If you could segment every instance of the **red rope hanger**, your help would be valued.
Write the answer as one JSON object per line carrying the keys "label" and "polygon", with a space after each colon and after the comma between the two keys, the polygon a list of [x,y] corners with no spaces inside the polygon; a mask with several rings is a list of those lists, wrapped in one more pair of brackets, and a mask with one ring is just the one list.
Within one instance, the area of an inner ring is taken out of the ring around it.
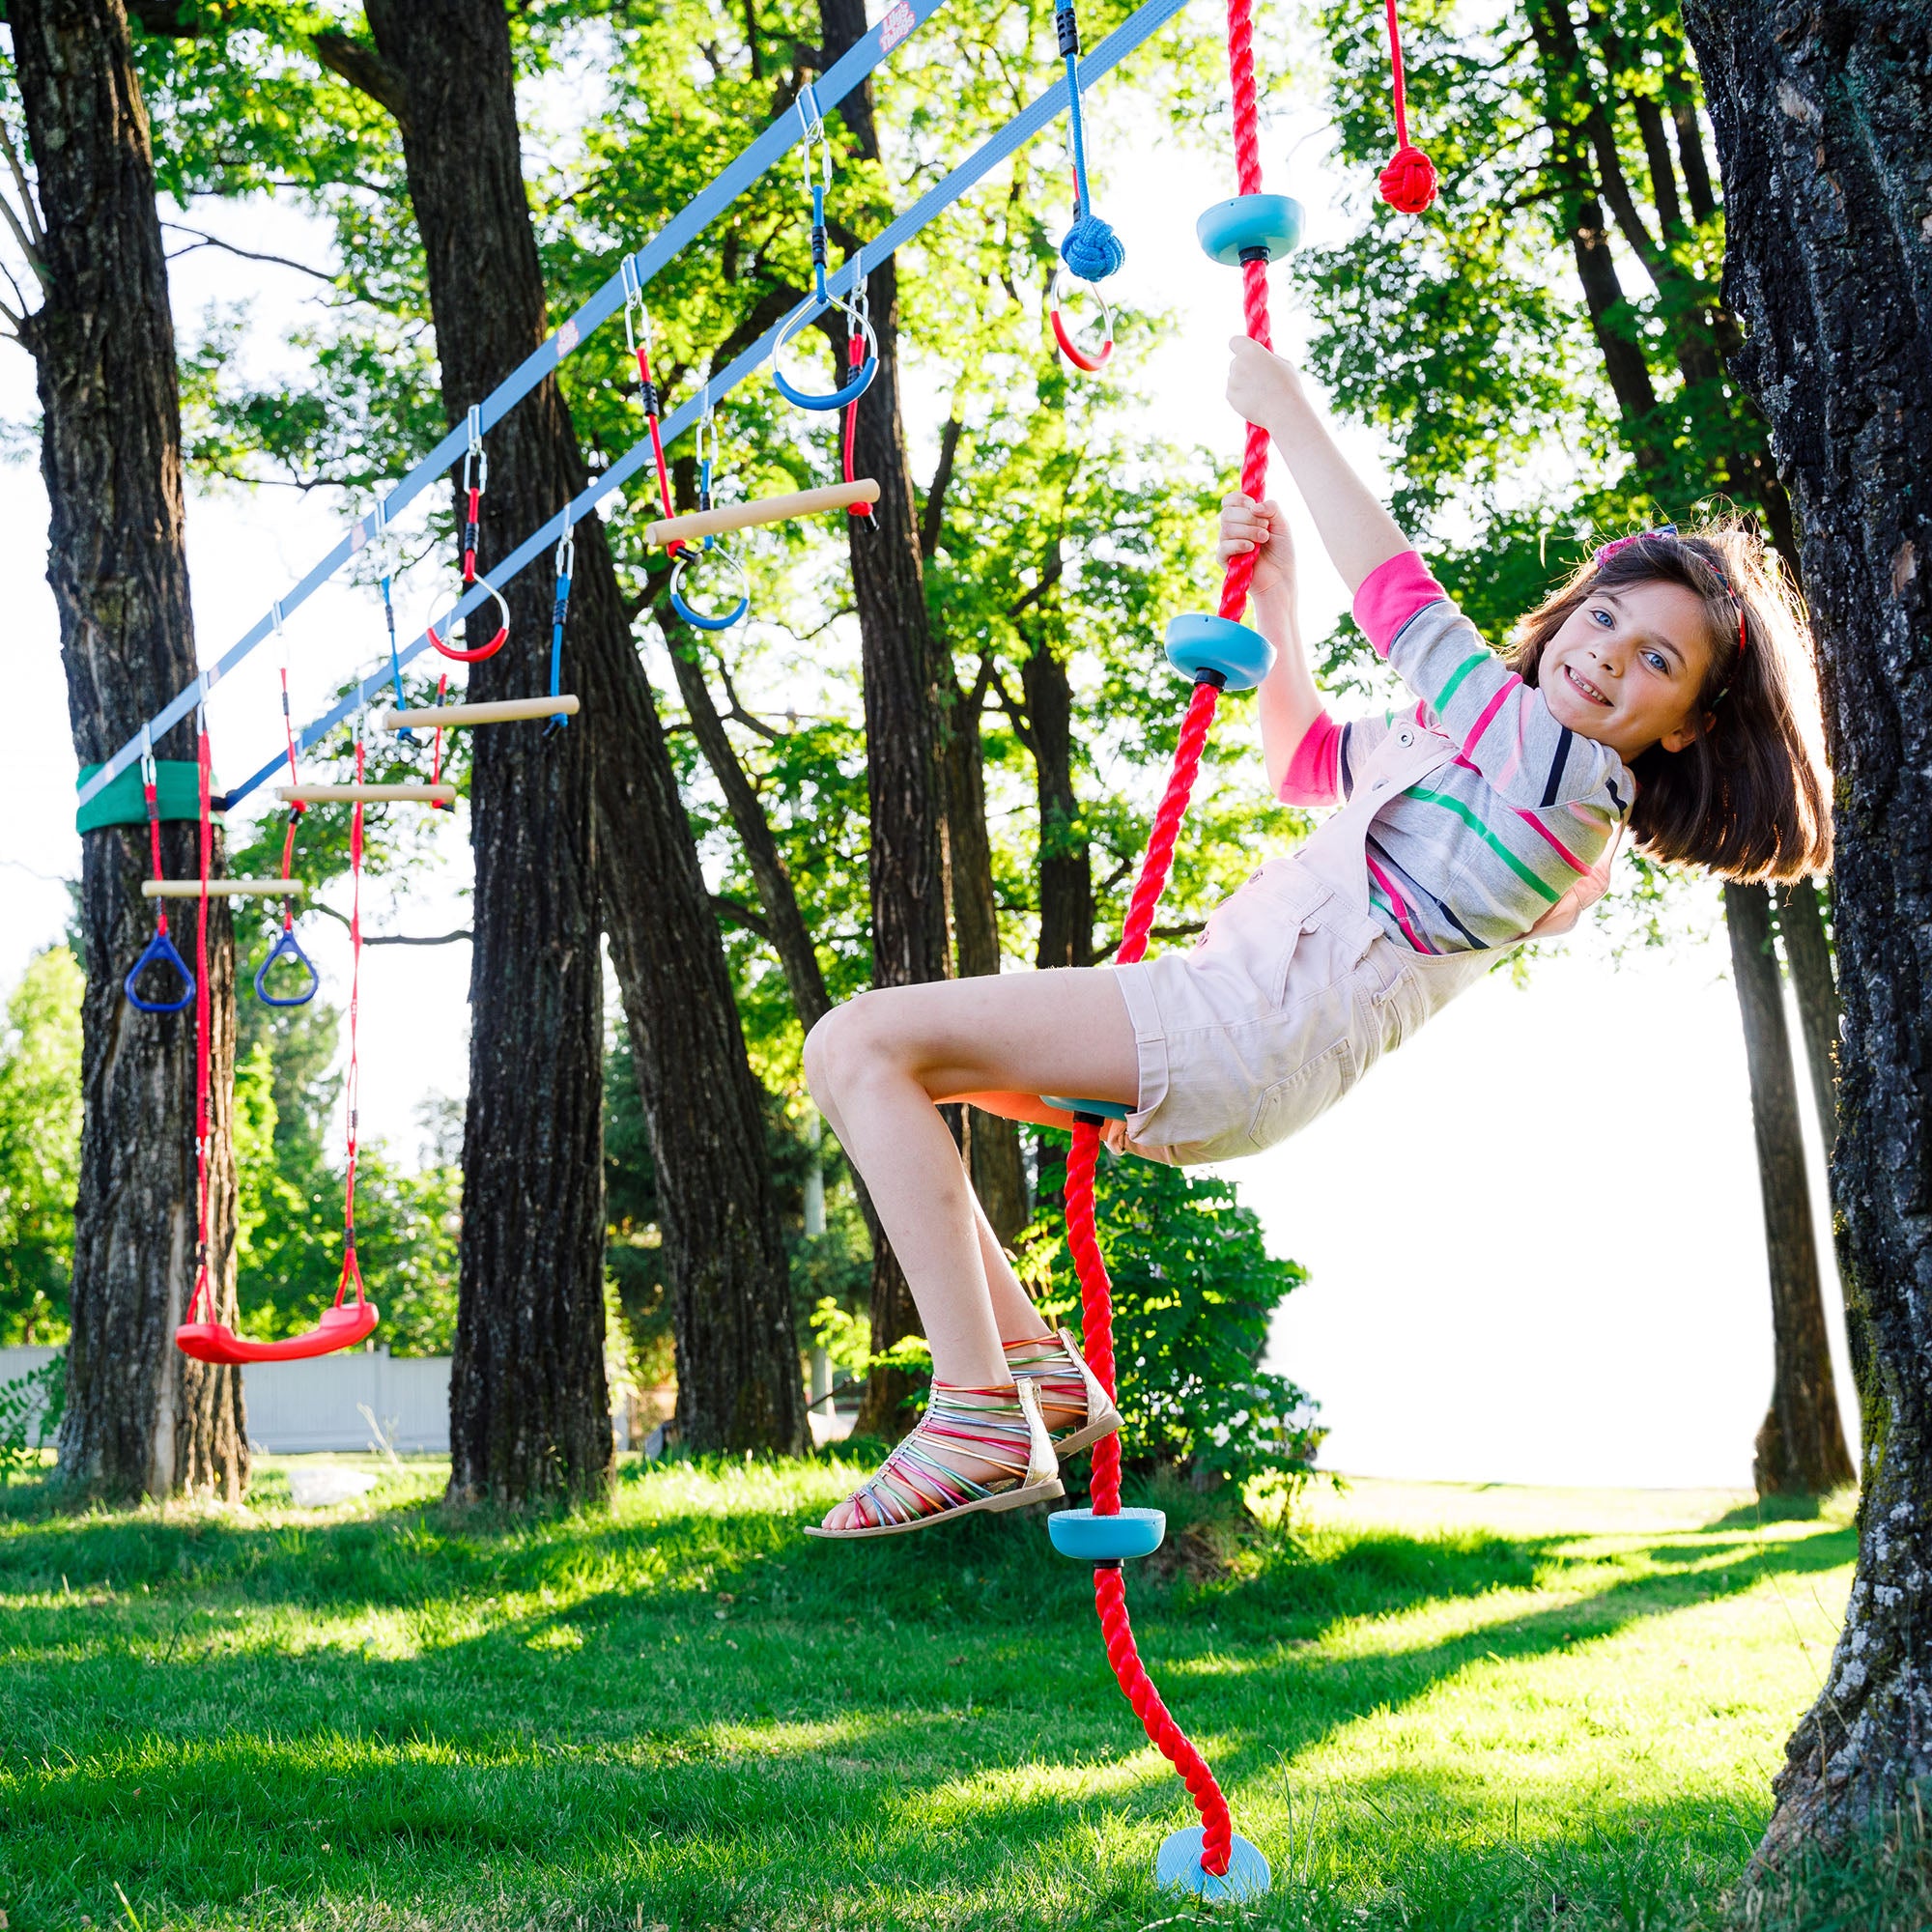
{"label": "red rope hanger", "polygon": [[1396,0],[1385,0],[1391,59],[1394,111],[1397,130],[1397,151],[1378,176],[1381,199],[1401,213],[1420,213],[1432,205],[1436,195],[1437,176],[1431,158],[1409,140],[1406,114],[1406,86]]}

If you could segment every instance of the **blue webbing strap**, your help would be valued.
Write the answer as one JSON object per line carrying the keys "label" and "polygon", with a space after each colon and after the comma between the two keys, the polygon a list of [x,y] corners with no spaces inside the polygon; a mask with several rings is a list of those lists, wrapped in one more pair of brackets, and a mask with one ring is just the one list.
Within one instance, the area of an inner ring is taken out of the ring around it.
{"label": "blue webbing strap", "polygon": [[[629,260],[637,287],[647,283],[800,141],[805,131],[799,111],[789,107]],[[425,488],[440,477],[469,445],[469,421],[457,426],[278,603],[284,618],[299,607]],[[622,263],[615,274],[470,413],[486,431],[624,303],[626,273]],[[814,85],[820,107],[838,105],[947,0],[898,0]],[[190,712],[208,688],[235,669],[274,629],[271,613],[259,619],[231,649],[147,723],[156,740]],[[77,789],[76,806],[82,806],[140,757],[141,738],[137,732]]]}
{"label": "blue webbing strap", "polygon": [[[1069,88],[1063,77],[862,249],[868,270],[892,254],[1067,107]],[[577,524],[652,460],[652,444],[646,436],[601,474],[568,506],[535,531],[497,564],[492,575],[496,583],[504,583],[552,547],[568,524]],[[1079,64],[1082,94],[1186,6],[1187,0],[1149,0]],[[664,440],[672,441],[701,416],[707,395],[713,404],[765,363],[784,323],[780,323],[735,359],[662,424]],[[387,670],[371,675],[300,734],[299,746],[306,751],[390,682]],[[280,754],[225,796],[221,809],[231,809],[280,768]],[[444,621],[451,625],[492,593],[480,583],[465,593]],[[828,298],[848,294],[854,279],[854,264],[848,263],[828,280]],[[400,661],[407,665],[430,645],[425,634],[404,650]]]}

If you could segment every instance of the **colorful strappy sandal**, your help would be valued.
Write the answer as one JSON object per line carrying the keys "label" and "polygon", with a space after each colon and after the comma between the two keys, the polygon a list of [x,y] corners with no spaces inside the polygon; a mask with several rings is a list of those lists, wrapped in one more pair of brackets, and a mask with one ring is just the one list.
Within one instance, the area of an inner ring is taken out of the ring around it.
{"label": "colorful strappy sandal", "polygon": [[[1022,1378],[1012,1389],[957,1387],[934,1382],[926,1410],[916,1427],[894,1450],[878,1472],[852,1494],[863,1520],[839,1529],[807,1525],[806,1535],[838,1540],[855,1540],[911,1532],[970,1513],[1005,1511],[1065,1494],[1051,1439],[1043,1422],[1034,1382]],[[948,1445],[1003,1472],[983,1482],[965,1477],[943,1459]]]}
{"label": "colorful strappy sandal", "polygon": [[1036,1381],[1043,1409],[1083,1410],[1084,1420],[1051,1435],[1056,1455],[1064,1459],[1119,1431],[1122,1418],[1077,1347],[1069,1330],[1063,1326],[1056,1335],[1002,1343],[1008,1364],[1017,1380]]}

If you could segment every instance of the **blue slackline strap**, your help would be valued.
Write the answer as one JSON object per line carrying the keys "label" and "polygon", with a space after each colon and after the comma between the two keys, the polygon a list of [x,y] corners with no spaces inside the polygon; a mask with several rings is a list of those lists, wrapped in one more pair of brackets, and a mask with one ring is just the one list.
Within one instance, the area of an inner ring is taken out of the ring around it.
{"label": "blue slackline strap", "polygon": [[[471,420],[487,431],[623,304],[627,280],[641,288],[793,148],[805,132],[799,114],[789,107],[639,250],[602,287],[434,448],[414,469],[277,603],[284,619],[332,578],[351,557],[469,448]],[[836,106],[948,0],[898,0],[814,85],[821,107]],[[191,711],[211,687],[237,668],[275,628],[273,611],[257,621],[231,649],[148,722],[152,737],[157,739]],[[119,773],[136,764],[142,742],[138,732],[80,787],[76,802],[81,808]]]}
{"label": "blue slackline strap", "polygon": [[[902,214],[862,251],[867,271],[887,258],[1067,107],[1068,88],[1065,77],[1054,84]],[[492,576],[497,583],[507,582],[556,542],[567,524],[578,524],[653,460],[651,440],[646,436],[603,472],[568,506],[529,535],[498,563]],[[1182,10],[1189,0],[1148,0],[1080,63],[1079,81],[1083,93]],[[764,364],[784,323],[781,323],[742,353],[661,425],[664,441],[672,441],[700,418],[704,411]],[[364,680],[300,734],[298,747],[307,750],[376,695],[390,678],[384,670]],[[232,809],[273,774],[283,760],[279,754],[221,800],[222,809]],[[466,591],[443,621],[451,625],[493,593],[480,583]],[[848,263],[828,279],[828,298],[837,298],[852,290],[855,263]],[[418,637],[400,656],[406,666],[430,646],[427,635]]]}

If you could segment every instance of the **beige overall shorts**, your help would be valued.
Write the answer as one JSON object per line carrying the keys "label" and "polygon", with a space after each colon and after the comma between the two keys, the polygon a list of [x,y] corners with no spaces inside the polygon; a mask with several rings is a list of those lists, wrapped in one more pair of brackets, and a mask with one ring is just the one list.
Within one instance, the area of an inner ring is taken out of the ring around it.
{"label": "beige overall shorts", "polygon": [[1410,721],[1396,725],[1372,753],[1348,802],[1330,814],[1294,853],[1267,863],[1215,910],[1195,947],[1116,969],[1137,1037],[1140,1107],[1125,1122],[1130,1149],[1186,1166],[1258,1151],[1300,1130],[1347,1094],[1373,1065],[1526,939],[1566,933],[1602,891],[1609,860],[1567,894],[1528,933],[1503,947],[1441,954],[1419,953],[1390,939],[1370,910],[1365,838],[1377,813],[1392,799],[1453,761],[1455,747],[1444,737]]}

